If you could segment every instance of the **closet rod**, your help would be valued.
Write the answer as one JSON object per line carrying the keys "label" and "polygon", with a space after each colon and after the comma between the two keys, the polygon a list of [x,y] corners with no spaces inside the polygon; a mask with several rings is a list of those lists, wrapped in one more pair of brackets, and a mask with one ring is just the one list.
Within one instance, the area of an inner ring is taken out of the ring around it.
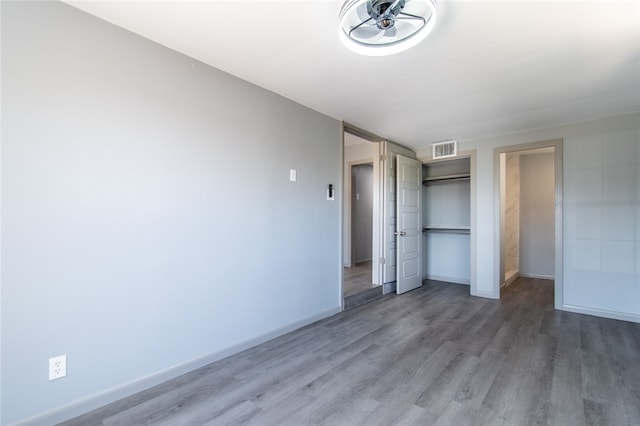
{"label": "closet rod", "polygon": [[470,234],[470,229],[468,228],[456,228],[434,227],[423,227],[421,232],[428,232],[445,233],[466,234]]}

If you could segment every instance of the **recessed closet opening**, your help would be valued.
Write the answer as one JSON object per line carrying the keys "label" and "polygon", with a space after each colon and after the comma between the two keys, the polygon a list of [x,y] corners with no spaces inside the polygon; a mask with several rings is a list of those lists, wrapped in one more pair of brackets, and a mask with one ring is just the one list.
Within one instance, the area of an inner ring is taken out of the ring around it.
{"label": "recessed closet opening", "polygon": [[497,152],[499,169],[500,237],[500,280],[499,284],[501,290],[520,278],[531,280],[547,280],[555,282],[555,307],[559,306],[561,294],[561,207],[561,140],[552,142],[532,144],[523,149]]}
{"label": "recessed closet opening", "polygon": [[422,199],[423,225],[423,279],[435,280],[467,285],[471,283],[471,177],[470,158],[457,158],[455,159],[430,162],[423,165],[423,195]]}

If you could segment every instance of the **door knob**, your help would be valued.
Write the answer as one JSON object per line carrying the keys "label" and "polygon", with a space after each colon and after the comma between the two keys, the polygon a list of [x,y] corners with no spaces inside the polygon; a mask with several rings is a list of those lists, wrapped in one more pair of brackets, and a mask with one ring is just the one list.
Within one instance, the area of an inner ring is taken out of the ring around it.
{"label": "door knob", "polygon": [[395,231],[394,234],[396,236],[405,236],[406,234],[406,232],[404,231],[399,231],[401,232]]}

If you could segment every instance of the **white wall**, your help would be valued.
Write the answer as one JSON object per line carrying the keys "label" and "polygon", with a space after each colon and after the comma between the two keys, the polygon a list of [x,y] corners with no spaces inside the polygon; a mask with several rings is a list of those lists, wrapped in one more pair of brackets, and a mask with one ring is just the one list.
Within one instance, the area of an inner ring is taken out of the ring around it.
{"label": "white wall", "polygon": [[[423,278],[466,284],[470,284],[470,233],[455,233],[425,232],[423,236]],[[440,228],[470,228],[470,212],[471,208],[470,189],[471,179],[464,180],[453,180],[432,182],[422,187],[422,226]],[[469,173],[469,163],[465,161],[438,161],[423,166],[423,177],[433,177],[457,174]]]}
{"label": "white wall", "polygon": [[[0,424],[12,423],[58,409],[63,410],[41,422],[51,425],[58,416],[94,406],[248,345],[340,310],[340,202],[326,201],[327,184],[341,188],[342,147],[339,122],[57,2],[2,2],[2,100],[1,289],[2,395]],[[68,377],[47,382],[47,358],[62,354],[68,355]],[[288,182],[290,167],[298,170],[298,182]]]}
{"label": "white wall", "polygon": [[520,228],[519,271],[522,276],[541,278],[554,278],[555,243],[555,153],[528,154],[526,152],[519,156],[520,172]]}
{"label": "white wall", "polygon": [[494,149],[498,147],[513,146],[541,141],[563,139],[563,159],[563,309],[640,322],[640,188],[638,184],[640,173],[640,113],[480,140],[461,142],[461,149],[476,149],[477,227],[476,259],[477,263],[477,295],[499,298],[499,255],[497,235],[499,207],[494,190]]}
{"label": "white wall", "polygon": [[461,233],[457,234],[448,234],[431,232],[423,237],[423,268],[424,270],[423,275],[424,279],[430,279],[468,285],[470,284],[470,235]]}
{"label": "white wall", "polygon": [[469,215],[470,209],[470,180],[458,180],[433,183],[427,185],[423,185],[423,226],[438,227],[452,227],[469,228],[470,224],[470,219]]}

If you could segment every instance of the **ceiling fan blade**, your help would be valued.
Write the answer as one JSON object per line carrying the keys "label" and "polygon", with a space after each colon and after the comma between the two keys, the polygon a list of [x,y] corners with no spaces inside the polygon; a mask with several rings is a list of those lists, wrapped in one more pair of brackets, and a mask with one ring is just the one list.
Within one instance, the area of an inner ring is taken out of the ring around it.
{"label": "ceiling fan blade", "polygon": [[366,21],[370,19],[373,19],[368,12],[366,4],[363,4],[355,9],[355,16],[361,21]]}
{"label": "ceiling fan blade", "polygon": [[359,27],[352,30],[352,35],[359,39],[371,39],[377,36],[381,35],[382,31],[374,25],[364,25]]}
{"label": "ceiling fan blade", "polygon": [[397,35],[397,31],[395,26],[385,31],[384,32],[384,37],[394,37]]}
{"label": "ceiling fan blade", "polygon": [[359,30],[363,27],[364,27],[368,26],[366,24],[373,20],[372,19],[372,17],[361,22],[357,25],[352,28],[351,29],[349,32],[349,36],[350,36],[355,32]]}

